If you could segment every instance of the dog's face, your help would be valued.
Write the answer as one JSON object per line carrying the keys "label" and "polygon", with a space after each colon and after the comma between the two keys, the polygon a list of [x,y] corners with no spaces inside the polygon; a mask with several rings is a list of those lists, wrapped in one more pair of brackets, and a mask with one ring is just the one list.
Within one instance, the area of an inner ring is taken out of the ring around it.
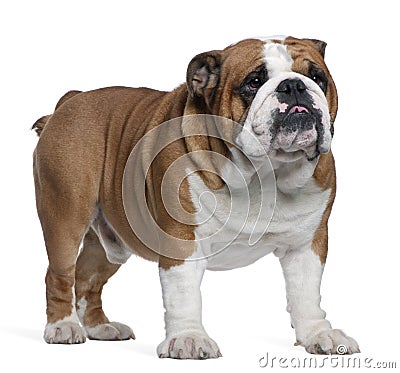
{"label": "dog's face", "polygon": [[222,51],[213,51],[196,56],[189,65],[187,77],[189,90],[193,103],[203,111],[229,118],[242,125],[242,131],[232,134],[232,141],[242,149],[247,156],[256,157],[266,154],[273,158],[287,162],[304,156],[310,160],[315,159],[318,155],[329,151],[333,132],[333,124],[337,109],[337,98],[335,85],[324,61],[325,43],[316,40],[300,39],[289,37],[282,39],[248,39],[231,46]]}

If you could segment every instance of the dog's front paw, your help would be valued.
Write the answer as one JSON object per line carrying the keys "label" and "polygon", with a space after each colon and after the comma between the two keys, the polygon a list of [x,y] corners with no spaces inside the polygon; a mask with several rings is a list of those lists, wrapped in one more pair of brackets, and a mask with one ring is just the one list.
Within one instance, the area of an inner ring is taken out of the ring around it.
{"label": "dog's front paw", "polygon": [[61,320],[54,323],[47,323],[44,333],[44,338],[47,343],[52,344],[75,344],[84,343],[86,339],[86,333],[77,322],[69,321],[63,321]]}
{"label": "dog's front paw", "polygon": [[115,322],[109,322],[111,323],[100,324],[94,327],[86,327],[87,335],[89,339],[97,340],[114,341],[119,341],[131,339],[135,339],[135,335],[130,327],[121,323]]}
{"label": "dog's front paw", "polygon": [[159,357],[162,358],[191,359],[200,359],[217,358],[222,356],[219,349],[218,345],[204,333],[198,332],[194,333],[185,333],[169,337],[158,346],[157,351]]}
{"label": "dog's front paw", "polygon": [[302,344],[305,348],[307,352],[314,354],[338,354],[342,355],[347,354],[359,353],[360,351],[359,347],[356,341],[352,338],[348,336],[339,329],[328,329],[330,330],[325,330],[317,334],[306,339]]}

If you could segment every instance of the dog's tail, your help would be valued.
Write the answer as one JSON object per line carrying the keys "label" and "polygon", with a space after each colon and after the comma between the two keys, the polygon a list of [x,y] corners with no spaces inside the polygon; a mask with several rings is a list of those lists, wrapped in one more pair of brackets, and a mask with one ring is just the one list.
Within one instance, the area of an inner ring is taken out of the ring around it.
{"label": "dog's tail", "polygon": [[40,137],[41,134],[43,129],[48,121],[50,119],[51,115],[47,115],[40,118],[35,122],[31,128],[32,130],[34,129],[39,137]]}
{"label": "dog's tail", "polygon": [[[52,116],[53,115],[47,115],[40,118],[35,122],[31,128],[31,129],[36,131],[37,135],[40,137],[41,134],[44,128],[49,120]],[[55,109],[56,110],[63,104],[74,96],[82,92],[81,91],[73,90],[72,90],[63,95],[58,102]]]}

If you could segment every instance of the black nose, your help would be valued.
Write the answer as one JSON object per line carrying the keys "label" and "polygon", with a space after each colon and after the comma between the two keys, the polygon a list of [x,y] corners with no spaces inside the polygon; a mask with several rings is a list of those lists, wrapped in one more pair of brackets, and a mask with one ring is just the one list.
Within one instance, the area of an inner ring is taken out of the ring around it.
{"label": "black nose", "polygon": [[305,91],[307,89],[305,85],[302,80],[298,79],[285,79],[280,83],[276,89],[277,92],[285,93],[289,95],[296,95],[296,93],[301,93]]}

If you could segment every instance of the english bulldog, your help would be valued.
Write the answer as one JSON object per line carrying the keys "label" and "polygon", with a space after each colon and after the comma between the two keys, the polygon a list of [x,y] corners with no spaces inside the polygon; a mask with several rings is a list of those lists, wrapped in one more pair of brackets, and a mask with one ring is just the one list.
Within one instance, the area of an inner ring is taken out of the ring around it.
{"label": "english bulldog", "polygon": [[325,43],[319,40],[288,37],[246,39],[221,50],[215,50],[197,55],[189,63],[186,82],[169,93],[145,88],[112,87],[86,92],[70,91],[60,99],[53,114],[41,118],[33,126],[40,136],[34,155],[34,175],[38,216],[42,227],[49,263],[46,278],[47,322],[44,333],[45,342],[55,344],[85,343],[86,338],[98,340],[124,340],[136,337],[129,326],[109,320],[102,310],[101,294],[104,284],[133,253],[158,264],[165,311],[166,339],[156,348],[159,358],[196,359],[216,358],[222,356],[217,343],[209,337],[202,323],[200,284],[205,270],[226,270],[246,266],[272,252],[279,258],[286,283],[287,307],[298,344],[312,354],[359,353],[358,343],[340,330],[332,327],[320,305],[320,285],[328,248],[328,221],[334,200],[336,180],[334,159],[330,148],[337,109],[337,94],[334,82],[324,61]]}

